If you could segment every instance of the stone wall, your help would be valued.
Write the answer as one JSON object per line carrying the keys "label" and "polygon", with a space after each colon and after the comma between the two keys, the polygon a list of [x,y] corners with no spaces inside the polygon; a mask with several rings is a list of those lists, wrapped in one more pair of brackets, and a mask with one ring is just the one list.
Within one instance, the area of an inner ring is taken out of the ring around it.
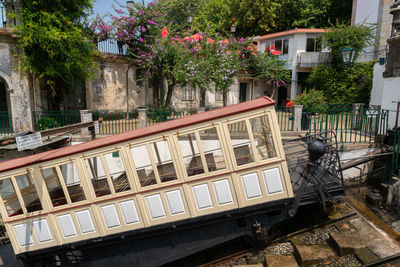
{"label": "stone wall", "polygon": [[18,65],[18,58],[13,56],[18,53],[15,42],[16,38],[7,32],[2,30],[0,36],[0,77],[6,82],[6,94],[9,101],[7,101],[9,105],[8,110],[12,117],[13,125],[13,129],[15,133],[32,130],[31,94],[27,77],[19,72],[17,67]]}
{"label": "stone wall", "polygon": [[87,109],[93,110],[106,109],[121,109],[142,107],[148,104],[149,98],[145,96],[151,90],[147,90],[147,80],[137,84],[136,77],[136,68],[124,56],[103,54],[103,57],[95,59],[98,65],[98,70],[96,76],[93,80],[86,80],[86,95]]}

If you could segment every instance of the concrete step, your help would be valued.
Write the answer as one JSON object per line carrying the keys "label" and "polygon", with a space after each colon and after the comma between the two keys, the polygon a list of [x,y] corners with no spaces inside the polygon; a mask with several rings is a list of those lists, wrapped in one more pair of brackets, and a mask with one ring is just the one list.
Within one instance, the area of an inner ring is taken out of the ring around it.
{"label": "concrete step", "polygon": [[364,265],[374,262],[379,260],[379,257],[374,253],[373,253],[371,249],[367,247],[359,249],[356,249],[354,253],[357,259]]}
{"label": "concrete step", "polygon": [[296,244],[294,245],[295,249],[295,253],[297,261],[301,267],[307,267],[318,263],[322,261],[326,260],[331,257],[335,257],[336,255],[332,249],[327,244],[321,245],[303,245]]}
{"label": "concrete step", "polygon": [[270,267],[283,267],[281,266],[290,267],[299,267],[299,266],[294,256],[290,255],[281,255],[267,254],[269,255],[265,255],[265,261],[267,266]]}
{"label": "concrete step", "polygon": [[340,256],[351,254],[355,252],[355,250],[362,249],[366,247],[365,242],[362,242],[358,237],[359,233],[357,232],[347,232],[341,233],[343,232],[336,233],[338,232],[332,232],[331,234],[330,232],[330,237],[334,246],[338,252]]}

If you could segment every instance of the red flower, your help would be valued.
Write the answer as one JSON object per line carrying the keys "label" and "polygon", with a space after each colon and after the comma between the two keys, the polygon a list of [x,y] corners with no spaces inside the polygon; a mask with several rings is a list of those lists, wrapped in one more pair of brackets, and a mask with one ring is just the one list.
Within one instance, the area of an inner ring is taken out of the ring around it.
{"label": "red flower", "polygon": [[163,27],[162,33],[161,34],[162,38],[166,37],[168,35],[168,31],[166,27]]}
{"label": "red flower", "polygon": [[210,38],[207,38],[207,43],[211,43],[212,44],[216,42],[212,39]]}

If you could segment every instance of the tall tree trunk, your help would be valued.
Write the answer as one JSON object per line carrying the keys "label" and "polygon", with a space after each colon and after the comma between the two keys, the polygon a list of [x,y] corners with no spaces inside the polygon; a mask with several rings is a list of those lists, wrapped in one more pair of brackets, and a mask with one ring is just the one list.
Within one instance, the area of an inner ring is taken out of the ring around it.
{"label": "tall tree trunk", "polygon": [[223,106],[226,107],[227,105],[228,90],[225,88],[223,90]]}
{"label": "tall tree trunk", "polygon": [[200,88],[200,107],[205,107],[205,102],[206,90],[204,88]]}
{"label": "tall tree trunk", "polygon": [[159,105],[159,91],[160,83],[159,79],[154,79],[153,82],[153,105],[154,107],[158,107]]}
{"label": "tall tree trunk", "polygon": [[168,84],[168,89],[164,105],[165,108],[170,106],[173,93],[174,89],[175,85],[176,87],[176,82],[172,82],[174,83]]}

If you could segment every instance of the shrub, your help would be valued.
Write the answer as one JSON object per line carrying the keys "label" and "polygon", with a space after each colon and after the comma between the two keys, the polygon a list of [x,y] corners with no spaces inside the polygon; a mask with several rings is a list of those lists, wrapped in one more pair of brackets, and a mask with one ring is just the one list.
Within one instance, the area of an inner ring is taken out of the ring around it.
{"label": "shrub", "polygon": [[330,104],[361,103],[369,104],[370,96],[372,87],[373,71],[374,61],[364,63],[355,63],[351,66],[331,67],[333,66],[324,65],[314,68],[307,80],[306,88],[316,88],[321,91]]}
{"label": "shrub", "polygon": [[148,107],[147,110],[147,114],[149,118],[150,119],[155,122],[163,122],[168,120],[170,116],[174,113],[174,110],[170,108],[160,107]]}
{"label": "shrub", "polygon": [[49,129],[56,128],[61,126],[57,120],[53,118],[46,117],[38,120],[38,129],[39,131]]}
{"label": "shrub", "polygon": [[299,105],[303,105],[303,110],[309,112],[320,112],[324,109],[326,102],[325,96],[324,96],[323,92],[315,89],[312,89],[307,92],[307,90],[306,90],[300,95],[298,95],[294,101],[295,104]]}

